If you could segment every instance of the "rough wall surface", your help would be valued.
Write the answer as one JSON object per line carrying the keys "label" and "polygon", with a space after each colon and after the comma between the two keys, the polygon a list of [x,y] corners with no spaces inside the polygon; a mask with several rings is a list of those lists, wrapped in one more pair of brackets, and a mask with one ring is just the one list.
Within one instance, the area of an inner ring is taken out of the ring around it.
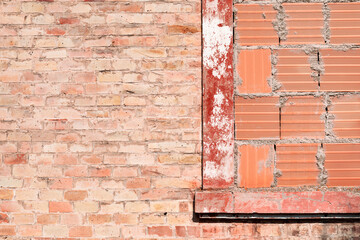
{"label": "rough wall surface", "polygon": [[35,1],[5,0],[0,2],[0,160],[0,239],[177,239],[181,238],[288,239],[316,238],[321,239],[349,239],[360,235],[360,226],[356,223],[202,223],[193,220],[193,194],[201,185],[201,1],[175,1],[41,0]]}

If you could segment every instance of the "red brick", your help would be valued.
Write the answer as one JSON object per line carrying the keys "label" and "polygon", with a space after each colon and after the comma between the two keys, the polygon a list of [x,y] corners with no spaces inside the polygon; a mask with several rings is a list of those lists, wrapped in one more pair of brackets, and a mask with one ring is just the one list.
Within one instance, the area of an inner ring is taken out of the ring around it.
{"label": "red brick", "polygon": [[281,176],[277,177],[277,186],[283,187],[288,186],[319,185],[318,180],[318,176],[320,172],[319,168],[317,166],[317,161],[316,157],[319,145],[320,144],[276,144],[276,168],[281,172]]}
{"label": "red brick", "polygon": [[329,108],[329,114],[334,115],[333,126],[332,130],[335,136],[339,138],[360,138],[360,96],[356,95],[346,95],[348,96],[333,97],[331,100],[332,104]]}
{"label": "red brick", "polygon": [[[274,51],[278,58],[276,66],[276,80],[282,85],[278,91],[283,92],[314,92],[319,90],[318,84],[312,77],[312,73],[315,72],[311,69],[310,60],[310,56],[303,51],[299,49],[280,49]],[[316,61],[318,56],[313,56],[316,57]]]}
{"label": "red brick", "polygon": [[254,236],[255,234],[255,229],[253,224],[237,224],[239,225],[231,226],[229,227],[229,231],[231,236]]}
{"label": "red brick", "polygon": [[74,227],[71,227],[69,230],[69,236],[72,237],[92,237],[92,227],[88,226],[78,226]]}
{"label": "red brick", "polygon": [[281,230],[280,226],[282,225],[270,224],[260,224],[262,225],[258,226],[257,231],[258,231],[260,236],[269,237],[281,237]]}
{"label": "red brick", "polygon": [[255,45],[279,45],[279,38],[275,30],[274,30],[272,22],[276,19],[276,11],[274,10],[272,5],[246,4],[235,4],[237,22],[236,20],[235,36],[236,42],[240,45],[246,45],[250,46]]}
{"label": "red brick", "polygon": [[325,112],[325,107],[322,98],[318,97],[318,98],[310,96],[296,96],[288,98],[281,110],[281,139],[296,138],[310,138],[315,139],[324,138],[325,134],[325,124],[323,119],[322,121],[322,116]]}
{"label": "red brick", "polygon": [[324,23],[324,19],[322,11],[323,3],[284,3],[283,5],[285,12],[287,16],[286,20],[286,25],[288,33],[285,41],[281,41],[281,44],[317,44],[325,43],[323,38],[322,31]]}
{"label": "red brick", "polygon": [[238,147],[238,151],[240,155],[239,160],[238,173],[239,183],[239,187],[252,188],[271,187],[274,179],[274,161],[275,153],[273,145],[259,145],[255,146],[251,145],[242,145]]}
{"label": "red brick", "polygon": [[127,188],[150,188],[150,179],[146,178],[129,178],[131,179],[127,180],[126,185]]}
{"label": "red brick", "polygon": [[101,156],[93,155],[88,155],[90,156],[85,156],[80,159],[82,160],[80,161],[85,162],[89,164],[100,164],[102,162],[102,158]]}
{"label": "red brick", "polygon": [[321,49],[320,52],[321,60],[324,66],[324,70],[321,76],[320,83],[320,89],[323,91],[342,91],[346,92],[359,91],[360,89],[360,81],[358,76],[360,73],[360,71],[357,65],[360,64],[360,57],[359,59],[360,49],[353,49],[345,51],[340,50],[328,49]]}
{"label": "red brick", "polygon": [[233,197],[231,193],[226,193],[218,192],[220,193],[212,192],[197,192],[196,197],[195,212],[213,213],[224,212],[233,212]]}
{"label": "red brick", "polygon": [[64,30],[57,28],[51,28],[53,29],[48,29],[47,28],[46,33],[50,35],[60,36],[65,34],[66,32]]}
{"label": "red brick", "polygon": [[65,200],[72,201],[79,201],[83,200],[88,197],[87,191],[83,191],[77,190],[79,191],[69,191],[65,192],[64,197]]}
{"label": "red brick", "polygon": [[235,134],[237,140],[258,139],[278,139],[280,134],[279,121],[279,97],[271,97],[251,98],[247,99],[240,97],[236,97],[235,102]]}
{"label": "red brick", "polygon": [[88,216],[88,222],[91,224],[103,224],[111,222],[112,216],[111,214],[92,214]]}
{"label": "red brick", "polygon": [[186,231],[186,227],[184,226],[175,226],[176,236],[179,237],[185,237],[187,236]]}
{"label": "red brick", "polygon": [[272,92],[272,88],[269,85],[268,80],[271,76],[271,49],[257,49],[255,50],[241,50],[238,56],[236,64],[236,70],[242,83],[237,87],[238,93],[268,93]]}
{"label": "red brick", "polygon": [[[358,44],[359,42],[360,30],[359,25],[360,27],[360,19],[358,14],[360,10],[360,3],[353,3],[347,2],[345,3],[329,3],[328,5],[330,9],[330,14],[329,25],[331,34],[330,39],[331,44],[344,44],[353,43]],[[350,29],[349,26],[353,26]]]}
{"label": "red brick", "polygon": [[24,154],[14,154],[10,155],[5,155],[4,158],[4,163],[7,164],[23,164],[27,163],[28,159],[28,155]]}
{"label": "red brick", "polygon": [[40,225],[23,225],[18,227],[18,232],[20,236],[33,237],[38,236],[42,236],[42,226]]}
{"label": "red brick", "polygon": [[153,227],[148,227],[148,233],[149,235],[153,235],[161,237],[168,237],[172,236],[172,229],[168,226],[151,226]]}
{"label": "red brick", "polygon": [[5,212],[20,212],[23,208],[18,202],[14,201],[1,201],[0,204],[0,211]]}
{"label": "red brick", "polygon": [[182,34],[193,33],[200,32],[200,28],[198,27],[191,26],[185,25],[169,25],[168,28],[168,33],[173,34]]}
{"label": "red brick", "polygon": [[49,202],[49,212],[61,212],[65,213],[68,212],[72,212],[73,209],[71,203],[67,202]]}
{"label": "red brick", "polygon": [[220,237],[224,236],[224,227],[220,226],[204,225],[202,227],[202,233],[203,237],[209,238]]}
{"label": "red brick", "polygon": [[7,225],[8,226],[4,225],[1,226],[0,224],[0,236],[15,236],[16,234],[15,230],[15,226]]}
{"label": "red brick", "polygon": [[13,190],[7,189],[0,189],[0,200],[11,200],[13,198],[14,194]]}
{"label": "red brick", "polygon": [[360,183],[360,162],[359,158],[360,148],[360,143],[339,143],[333,144],[329,143],[324,145],[325,155],[326,157],[324,166],[326,170],[327,174],[327,186],[331,187],[340,186],[358,186]]}
{"label": "red brick", "polygon": [[190,237],[195,237],[199,238],[201,234],[201,227],[199,226],[187,226],[187,230],[189,238]]}
{"label": "red brick", "polygon": [[71,178],[63,178],[59,179],[54,179],[51,184],[50,187],[52,189],[68,189],[72,188],[73,184],[73,179]]}
{"label": "red brick", "polygon": [[125,213],[123,214],[119,213],[114,215],[114,222],[117,224],[129,224],[134,225],[138,224],[138,215],[136,214],[129,214]]}
{"label": "red brick", "polygon": [[59,24],[75,24],[79,23],[79,19],[77,18],[61,18],[58,20]]}
{"label": "red brick", "polygon": [[49,224],[55,224],[59,223],[60,217],[59,215],[55,214],[40,214],[42,215],[37,215],[37,223],[40,224],[48,225]]}
{"label": "red brick", "polygon": [[89,176],[94,177],[107,177],[111,175],[111,169],[109,168],[93,168],[89,169]]}
{"label": "red brick", "polygon": [[0,224],[3,223],[9,223],[9,218],[7,214],[1,213],[0,214]]}

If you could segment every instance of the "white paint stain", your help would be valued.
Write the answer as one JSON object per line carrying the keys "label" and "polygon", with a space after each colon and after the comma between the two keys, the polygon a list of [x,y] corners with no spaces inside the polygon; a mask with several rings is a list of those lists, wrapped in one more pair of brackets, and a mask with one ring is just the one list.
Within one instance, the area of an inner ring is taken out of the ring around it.
{"label": "white paint stain", "polygon": [[214,97],[214,103],[212,113],[210,117],[210,124],[212,128],[216,132],[220,132],[220,137],[215,144],[213,141],[204,141],[207,142],[213,142],[210,144],[204,144],[204,150],[206,153],[210,153],[210,149],[214,147],[216,154],[215,159],[219,159],[221,160],[220,164],[212,161],[206,161],[204,167],[204,176],[208,178],[221,178],[228,182],[232,180],[231,179],[233,168],[232,160],[233,156],[232,126],[232,121],[226,115],[223,110],[224,106],[228,104],[228,102],[225,98],[224,94],[218,89]]}
{"label": "white paint stain", "polygon": [[208,69],[212,69],[212,75],[220,80],[222,76],[227,75],[228,68],[232,67],[226,65],[227,55],[231,44],[232,38],[232,31],[231,27],[225,25],[224,21],[219,16],[220,14],[218,8],[218,0],[213,1],[208,1],[207,6],[207,13],[203,20],[203,37],[204,41],[203,54],[203,60],[204,66]]}

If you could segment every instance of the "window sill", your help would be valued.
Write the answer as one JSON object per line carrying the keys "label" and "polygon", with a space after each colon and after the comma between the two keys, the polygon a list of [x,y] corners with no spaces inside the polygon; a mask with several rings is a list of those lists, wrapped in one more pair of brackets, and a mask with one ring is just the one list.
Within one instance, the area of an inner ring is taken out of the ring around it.
{"label": "window sill", "polygon": [[[240,218],[252,218],[257,215],[260,218],[264,218],[258,215],[267,214],[286,214],[291,215],[312,214],[316,214],[315,218],[343,218],[342,215],[350,214],[348,217],[356,213],[360,218],[360,195],[352,192],[320,191],[294,192],[243,192],[221,191],[202,191],[195,194],[195,212],[200,214],[204,218],[211,218],[215,216],[210,214],[222,214],[224,218],[228,214],[238,214]],[[228,215],[228,218],[234,218],[234,216]],[[337,217],[331,214],[339,214]]]}

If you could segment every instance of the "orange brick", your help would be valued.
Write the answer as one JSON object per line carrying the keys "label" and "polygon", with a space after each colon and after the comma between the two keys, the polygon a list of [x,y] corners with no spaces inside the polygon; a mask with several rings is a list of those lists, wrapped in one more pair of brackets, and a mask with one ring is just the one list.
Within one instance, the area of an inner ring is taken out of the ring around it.
{"label": "orange brick", "polygon": [[69,229],[69,236],[72,237],[91,237],[92,235],[92,227],[88,226],[77,226]]}
{"label": "orange brick", "polygon": [[168,226],[151,226],[153,227],[148,227],[148,233],[149,235],[153,235],[161,237],[168,237],[172,236],[172,229]]}
{"label": "orange brick", "polygon": [[5,212],[19,212],[23,209],[21,205],[18,202],[14,201],[1,201],[0,204],[0,211]]}
{"label": "orange brick", "polygon": [[360,144],[356,143],[336,143],[332,144],[328,143],[329,144],[324,144],[325,154],[326,157],[324,166],[327,172],[328,176],[327,186],[331,187],[340,186],[358,186],[360,183],[360,162],[359,158],[360,150]]}
{"label": "orange brick", "polygon": [[10,155],[5,155],[4,158],[4,163],[7,164],[23,164],[27,163],[28,159],[28,155],[24,154],[14,154]]}
{"label": "orange brick", "polygon": [[321,49],[320,51],[321,59],[324,65],[324,71],[321,77],[320,82],[320,89],[323,91],[360,91],[360,78],[359,80],[360,71],[357,65],[360,65],[360,49],[356,49],[345,51],[329,49]]}
{"label": "orange brick", "polygon": [[90,224],[102,224],[111,222],[112,218],[112,215],[108,214],[91,214],[88,216],[88,220]]}
{"label": "orange brick", "polygon": [[0,214],[0,224],[3,223],[9,223],[9,216],[7,214],[1,213]]}
{"label": "orange brick", "polygon": [[333,133],[339,138],[360,138],[360,95],[349,95],[345,96],[335,97],[331,98],[332,104],[329,108],[329,114],[332,114],[334,116],[333,125]]}
{"label": "orange brick", "polygon": [[271,187],[274,179],[274,145],[261,145],[257,146],[249,145],[242,145],[238,147],[238,151],[240,155],[239,162],[238,171],[239,183],[239,187],[252,188]]}
{"label": "orange brick", "polygon": [[0,199],[3,200],[10,200],[12,199],[14,195],[13,190],[7,189],[0,189]]}
{"label": "orange brick", "polygon": [[40,214],[42,215],[37,215],[37,223],[40,224],[48,225],[49,224],[57,224],[59,222],[60,216],[56,214]]}
{"label": "orange brick", "polygon": [[12,236],[16,235],[15,228],[15,226],[9,225],[5,226],[7,225],[0,225],[0,236]]}
{"label": "orange brick", "polygon": [[238,59],[236,65],[236,70],[239,76],[242,81],[241,85],[237,87],[238,93],[269,93],[273,91],[269,85],[268,80],[271,76],[271,49],[258,49],[256,50],[241,50],[238,56]]}
{"label": "orange brick", "polygon": [[89,169],[89,176],[96,177],[106,177],[111,175],[111,169],[109,168],[93,168]]}
{"label": "orange brick", "polygon": [[287,16],[286,20],[286,24],[288,32],[287,37],[285,41],[281,41],[281,44],[316,44],[325,43],[322,34],[322,30],[324,23],[324,19],[322,11],[323,3],[284,3],[283,5],[285,12]]}
{"label": "orange brick", "polygon": [[33,214],[25,213],[22,213],[18,214],[13,214],[13,218],[12,222],[15,224],[19,225],[24,224],[33,224],[34,222],[34,216]]}
{"label": "orange brick", "polygon": [[64,212],[64,213],[68,212],[72,212],[72,205],[68,202],[49,202],[49,212]]}
{"label": "orange brick", "polygon": [[224,227],[222,226],[216,226],[208,224],[209,225],[206,225],[202,226],[202,231],[203,237],[210,238],[219,237],[224,235]]}
{"label": "orange brick", "polygon": [[23,225],[18,227],[18,233],[21,235],[19,236],[34,237],[42,236],[42,226],[40,225]]}
{"label": "orange brick", "polygon": [[318,91],[319,87],[317,82],[311,77],[312,72],[313,72],[310,66],[309,57],[304,51],[297,49],[281,49],[275,50],[278,60],[276,66],[277,73],[276,74],[276,80],[281,84],[281,88],[277,91],[286,92],[302,92],[300,91],[313,92]]}
{"label": "orange brick", "polygon": [[[330,9],[330,14],[329,25],[331,34],[330,39],[331,44],[340,44],[353,43],[358,44],[360,35],[360,19],[359,15],[360,9],[360,3],[353,3],[347,2],[345,3],[329,3],[328,5]],[[351,28],[348,27],[351,26]]]}
{"label": "orange brick", "polygon": [[134,225],[138,224],[138,214],[123,213],[119,213],[114,215],[114,222],[117,224],[127,224]]}
{"label": "orange brick", "polygon": [[54,179],[51,185],[50,186],[51,189],[68,189],[72,188],[73,183],[73,179],[71,178],[63,178],[59,179]]}
{"label": "orange brick", "polygon": [[318,98],[310,96],[295,96],[289,98],[281,109],[281,139],[294,138],[324,138],[325,134],[325,125],[324,120],[321,119],[323,114],[325,114],[325,107],[322,101],[322,98],[318,97]]}
{"label": "orange brick", "polygon": [[83,224],[82,216],[79,214],[61,214],[61,219],[60,223],[66,225],[79,225]]}
{"label": "orange brick", "polygon": [[146,178],[132,178],[128,180],[127,179],[126,186],[128,188],[150,188],[150,179]]}
{"label": "orange brick", "polygon": [[237,21],[236,22],[235,33],[236,43],[249,46],[254,45],[279,45],[279,38],[275,30],[274,30],[272,22],[276,19],[277,12],[274,10],[272,5],[246,4],[235,4]]}
{"label": "orange brick", "polygon": [[318,176],[320,172],[319,168],[317,166],[317,162],[316,155],[318,150],[319,144],[277,144],[276,147],[276,168],[281,172],[281,176],[277,180],[278,186],[291,186],[314,185],[318,185]]}
{"label": "orange brick", "polygon": [[65,192],[64,197],[65,200],[72,201],[78,201],[83,200],[88,196],[87,191],[83,191],[77,190],[79,191],[69,191]]}
{"label": "orange brick", "polygon": [[235,133],[236,139],[240,140],[249,139],[278,139],[280,134],[279,121],[279,97],[265,97],[250,99],[252,98],[247,99],[240,97],[236,97],[235,102]]}

